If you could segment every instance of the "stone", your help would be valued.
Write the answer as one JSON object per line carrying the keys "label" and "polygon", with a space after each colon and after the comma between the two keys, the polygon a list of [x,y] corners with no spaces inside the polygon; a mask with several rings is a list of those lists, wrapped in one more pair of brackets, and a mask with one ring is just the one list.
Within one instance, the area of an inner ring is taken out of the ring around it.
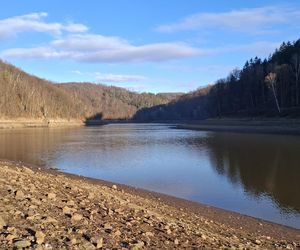
{"label": "stone", "polygon": [[151,232],[146,232],[145,235],[149,237],[153,237],[155,235]]}
{"label": "stone", "polygon": [[99,238],[96,242],[96,247],[98,248],[102,248],[103,246],[103,238]]}
{"label": "stone", "polygon": [[70,207],[66,206],[64,207],[63,208],[63,213],[67,215],[71,215],[72,213],[72,209]]}
{"label": "stone", "polygon": [[134,243],[133,244],[133,248],[131,249],[138,249],[143,248],[145,244],[144,243],[143,241],[138,241]]}
{"label": "stone", "polygon": [[75,245],[77,242],[76,238],[72,238],[70,241],[71,245]]}
{"label": "stone", "polygon": [[75,221],[79,221],[84,217],[80,214],[76,213],[74,213],[72,217],[72,220]]}
{"label": "stone", "polygon": [[43,243],[46,235],[41,231],[37,231],[35,234],[37,244],[39,244],[39,245]]}
{"label": "stone", "polygon": [[1,229],[6,226],[7,226],[7,223],[6,222],[0,214],[0,229]]}
{"label": "stone", "polygon": [[16,236],[12,234],[8,234],[5,239],[9,241],[11,241],[16,238]]}
{"label": "stone", "polygon": [[31,244],[29,240],[18,240],[20,241],[16,241],[14,244],[15,247],[19,249],[25,248],[31,246]]}
{"label": "stone", "polygon": [[25,198],[25,197],[24,193],[20,190],[17,190],[15,194],[15,198],[21,200]]}
{"label": "stone", "polygon": [[260,245],[261,243],[261,241],[257,239],[255,240],[255,244]]}
{"label": "stone", "polygon": [[76,203],[72,200],[69,200],[67,203],[68,206],[74,206],[75,204]]}
{"label": "stone", "polygon": [[116,185],[112,185],[112,189],[117,190],[117,186]]}
{"label": "stone", "polygon": [[179,240],[177,238],[174,240],[174,244],[177,245],[179,244]]}
{"label": "stone", "polygon": [[55,199],[56,198],[56,194],[54,193],[48,193],[47,196],[49,199]]}
{"label": "stone", "polygon": [[29,174],[34,174],[34,171],[29,168],[25,167],[23,167],[22,172]]}

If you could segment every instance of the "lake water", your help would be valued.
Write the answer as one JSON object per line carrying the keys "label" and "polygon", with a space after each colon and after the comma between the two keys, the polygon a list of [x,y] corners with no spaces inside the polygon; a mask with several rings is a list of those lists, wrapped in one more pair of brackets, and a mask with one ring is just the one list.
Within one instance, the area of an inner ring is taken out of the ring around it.
{"label": "lake water", "polygon": [[139,187],[234,211],[294,227],[300,229],[300,136],[245,134],[218,132],[210,132],[173,129],[171,125],[155,124],[113,124],[100,127],[70,128],[56,128],[50,129],[44,128],[4,130],[0,130],[0,159],[19,160],[47,167],[57,167],[63,171]]}

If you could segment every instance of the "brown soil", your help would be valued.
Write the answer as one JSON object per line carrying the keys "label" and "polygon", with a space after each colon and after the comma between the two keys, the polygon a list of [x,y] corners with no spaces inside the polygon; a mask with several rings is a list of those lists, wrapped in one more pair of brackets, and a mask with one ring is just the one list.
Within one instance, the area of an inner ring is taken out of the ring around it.
{"label": "brown soil", "polygon": [[26,167],[21,164],[2,162],[0,166],[0,243],[1,249],[60,249],[199,249],[203,248],[212,249],[272,249],[276,248],[295,249],[300,246],[300,234],[297,230],[214,208],[163,195],[129,187],[52,171]]}

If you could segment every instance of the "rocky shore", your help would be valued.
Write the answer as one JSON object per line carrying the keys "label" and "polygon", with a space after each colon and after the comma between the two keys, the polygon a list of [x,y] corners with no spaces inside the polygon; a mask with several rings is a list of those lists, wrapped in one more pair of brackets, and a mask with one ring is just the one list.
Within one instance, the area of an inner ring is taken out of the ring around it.
{"label": "rocky shore", "polygon": [[137,191],[118,185],[107,184],[58,172],[26,167],[21,164],[2,162],[0,166],[0,249],[203,249],[295,249],[300,248],[300,231],[228,212],[221,212],[217,209],[192,205],[192,203],[171,199],[166,198]]}

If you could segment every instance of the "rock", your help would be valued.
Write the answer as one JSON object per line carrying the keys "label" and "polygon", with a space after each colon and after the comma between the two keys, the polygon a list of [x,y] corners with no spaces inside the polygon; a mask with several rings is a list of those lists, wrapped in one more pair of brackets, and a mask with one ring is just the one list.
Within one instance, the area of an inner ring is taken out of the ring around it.
{"label": "rock", "polygon": [[146,232],[145,235],[149,237],[153,237],[155,235],[151,232]]}
{"label": "rock", "polygon": [[17,190],[15,194],[15,198],[19,200],[21,200],[25,198],[25,197],[24,193],[20,190]]}
{"label": "rock", "polygon": [[35,233],[36,241],[39,245],[43,243],[46,235],[41,231],[38,231]]}
{"label": "rock", "polygon": [[67,215],[71,215],[72,213],[72,209],[70,207],[66,206],[64,207],[63,208],[63,213]]}
{"label": "rock", "polygon": [[114,232],[113,235],[116,236],[120,236],[121,234],[122,233],[118,230]]}
{"label": "rock", "polygon": [[117,186],[116,185],[112,185],[112,189],[117,190]]}
{"label": "rock", "polygon": [[0,214],[0,229],[1,229],[6,226],[7,226],[7,223],[6,222]]}
{"label": "rock", "polygon": [[207,238],[204,234],[201,234],[201,238],[204,240],[208,239]]}
{"label": "rock", "polygon": [[72,238],[70,241],[71,245],[75,245],[77,242],[76,238]]}
{"label": "rock", "polygon": [[133,248],[131,249],[138,249],[143,248],[145,244],[144,243],[143,241],[135,241],[137,242],[133,243]]}
{"label": "rock", "polygon": [[49,199],[55,199],[56,198],[56,194],[54,193],[48,193],[47,196]]}
{"label": "rock", "polygon": [[29,168],[25,167],[23,167],[22,172],[29,174],[34,174],[34,171]]}
{"label": "rock", "polygon": [[96,247],[98,248],[102,248],[103,246],[103,238],[99,238],[96,242]]}
{"label": "rock", "polygon": [[261,243],[261,241],[257,239],[255,240],[255,244],[260,245]]}
{"label": "rock", "polygon": [[68,206],[74,206],[75,204],[76,203],[72,200],[69,200],[67,203]]}
{"label": "rock", "polygon": [[71,219],[74,221],[80,221],[83,217],[81,214],[75,213],[74,214]]}
{"label": "rock", "polygon": [[88,199],[94,199],[95,197],[94,193],[90,192],[88,196]]}
{"label": "rock", "polygon": [[51,217],[46,217],[43,222],[44,223],[48,223],[55,224],[59,222],[55,219]]}
{"label": "rock", "polygon": [[5,239],[9,241],[11,241],[16,238],[17,238],[17,236],[12,234],[8,234]]}
{"label": "rock", "polygon": [[174,244],[177,245],[179,244],[179,240],[177,238],[174,240]]}
{"label": "rock", "polygon": [[82,244],[82,249],[88,250],[92,250],[96,249],[96,248],[93,244],[88,241],[87,241],[83,243]]}
{"label": "rock", "polygon": [[14,244],[15,247],[19,249],[24,248],[31,246],[31,244],[29,240],[18,240],[20,241],[16,241]]}

